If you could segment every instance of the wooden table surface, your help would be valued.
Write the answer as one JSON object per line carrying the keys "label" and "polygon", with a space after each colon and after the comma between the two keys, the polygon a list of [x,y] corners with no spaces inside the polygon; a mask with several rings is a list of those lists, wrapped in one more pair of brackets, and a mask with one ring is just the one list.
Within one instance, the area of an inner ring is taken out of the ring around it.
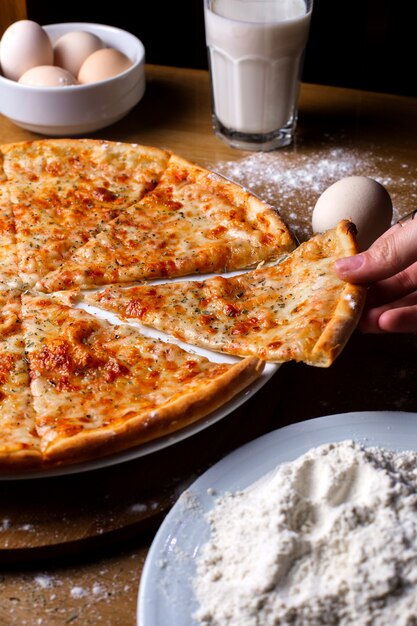
{"label": "wooden table surface", "polygon": [[[144,560],[159,524],[181,491],[202,472],[229,451],[261,434],[283,425],[323,415],[352,411],[375,410],[417,411],[417,341],[415,335],[362,335],[357,331],[331,369],[322,370],[298,364],[285,364],[245,405],[206,430],[167,449],[141,459],[73,476],[0,482],[0,626],[87,624],[110,626],[135,626],[137,593]],[[393,199],[396,219],[417,207],[417,100],[314,85],[302,85],[297,136],[293,146],[268,154],[242,152],[229,148],[211,132],[209,78],[203,71],[147,66],[147,91],[142,101],[123,121],[90,136],[163,147],[236,179],[279,208],[282,215],[301,240],[309,236],[312,206],[320,193],[334,181],[346,175],[361,174],[372,176],[385,184]],[[0,117],[0,143],[40,138]]]}

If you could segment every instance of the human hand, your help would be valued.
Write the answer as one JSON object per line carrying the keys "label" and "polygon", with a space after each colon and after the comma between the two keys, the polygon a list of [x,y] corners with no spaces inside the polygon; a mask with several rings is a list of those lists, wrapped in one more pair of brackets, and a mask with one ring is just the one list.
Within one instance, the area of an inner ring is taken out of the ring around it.
{"label": "human hand", "polygon": [[335,268],[340,278],[352,283],[370,284],[365,307],[359,326],[365,332],[417,332],[417,217],[394,225],[373,243],[369,249],[357,255],[336,260]]}

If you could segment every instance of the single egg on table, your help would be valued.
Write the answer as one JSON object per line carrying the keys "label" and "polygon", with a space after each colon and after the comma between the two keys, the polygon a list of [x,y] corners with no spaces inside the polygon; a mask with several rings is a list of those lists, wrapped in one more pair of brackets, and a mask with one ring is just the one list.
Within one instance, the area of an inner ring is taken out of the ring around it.
{"label": "single egg on table", "polygon": [[58,38],[53,47],[54,51],[54,64],[67,70],[76,77],[82,65],[86,58],[98,50],[104,48],[104,43],[99,37],[92,33],[85,31],[71,31]]}
{"label": "single egg on table", "polygon": [[73,85],[77,84],[77,81],[71,73],[64,69],[56,66],[45,65],[43,66],[39,66],[32,68],[27,71],[20,77],[18,82],[22,84],[39,87],[60,87]]}
{"label": "single egg on table", "polygon": [[326,189],[318,199],[312,213],[312,227],[314,233],[323,232],[334,227],[343,219],[347,219],[354,223],[358,232],[357,239],[359,250],[365,250],[381,235],[390,227],[393,214],[393,207],[391,198],[385,187],[373,179],[363,176],[351,176],[339,180]]}
{"label": "single egg on table", "polygon": [[1,39],[0,46],[0,63],[3,75],[7,78],[17,81],[24,72],[33,67],[41,65],[53,65],[53,51],[52,44],[45,30],[38,24],[31,20],[21,20],[14,23],[6,29]]}
{"label": "single egg on table", "polygon": [[78,82],[83,83],[95,82],[110,78],[125,71],[132,66],[132,60],[120,51],[113,48],[103,48],[90,55],[83,63],[78,74]]}

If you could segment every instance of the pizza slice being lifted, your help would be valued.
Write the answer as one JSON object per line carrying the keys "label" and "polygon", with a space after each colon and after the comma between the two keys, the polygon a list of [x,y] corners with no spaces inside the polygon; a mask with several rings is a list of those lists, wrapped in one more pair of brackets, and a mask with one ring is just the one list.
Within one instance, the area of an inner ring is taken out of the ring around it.
{"label": "pizza slice being lifted", "polygon": [[153,278],[183,276],[189,274],[217,272],[253,267],[263,261],[274,261],[296,246],[293,237],[274,209],[239,186],[216,174],[171,154],[168,166],[154,190],[146,195],[142,201],[124,211],[84,245],[76,250],[59,268],[38,281],[36,288],[41,291],[50,292],[77,287],[84,288],[113,283],[129,283]]}
{"label": "pizza slice being lifted", "polygon": [[115,326],[82,310],[70,307],[60,302],[58,293],[52,297],[27,293],[22,296],[23,304],[23,322],[31,379],[31,389],[36,417],[36,425],[45,462],[77,462],[126,449],[180,429],[210,413],[236,395],[260,375],[264,364],[256,358],[247,358],[234,363],[214,363],[203,357],[186,352],[176,345],[144,337],[139,331],[127,325]]}
{"label": "pizza slice being lifted", "polygon": [[72,251],[82,245],[98,232],[128,206],[138,201],[156,185],[168,162],[169,153],[159,149],[131,144],[88,139],[80,140],[58,139],[8,144],[0,147],[0,155],[2,163],[1,184],[8,192],[14,217],[20,276],[25,286],[33,286],[41,277],[57,268]]}
{"label": "pizza slice being lifted", "polygon": [[301,245],[278,265],[255,270],[238,276],[227,278],[219,276],[203,281],[188,281],[137,286],[128,288],[113,287],[85,296],[84,301],[115,313],[122,319],[134,319],[168,333],[188,343],[233,355],[258,357],[272,362],[301,361],[318,366],[329,366],[343,348],[359,320],[365,297],[365,288],[342,281],[334,271],[335,259],[357,253],[353,224],[343,220],[335,229],[316,236]]}

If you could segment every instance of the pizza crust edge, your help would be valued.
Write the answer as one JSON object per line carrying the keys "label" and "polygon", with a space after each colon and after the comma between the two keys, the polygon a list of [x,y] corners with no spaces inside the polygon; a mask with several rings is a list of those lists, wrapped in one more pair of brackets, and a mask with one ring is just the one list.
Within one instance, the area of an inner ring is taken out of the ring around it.
{"label": "pizza crust edge", "polygon": [[261,375],[266,363],[252,356],[238,362],[220,376],[206,384],[202,381],[201,387],[186,395],[167,402],[163,407],[134,416],[120,424],[88,432],[81,432],[71,437],[59,439],[52,442],[43,453],[45,464],[76,463],[100,458],[109,454],[120,452],[176,432],[207,416],[233,398]]}
{"label": "pizza crust edge", "polygon": [[[307,364],[322,367],[329,367],[344,348],[358,323],[365,303],[366,295],[366,286],[346,283],[333,314],[311,352],[311,358],[305,361]],[[337,226],[338,244],[342,244],[342,251],[345,256],[350,256],[358,253],[358,249],[355,236],[356,228],[354,224],[347,220],[342,220]]]}
{"label": "pizza crust edge", "polygon": [[0,450],[0,470],[7,476],[8,472],[17,472],[41,468],[43,464],[43,456],[40,451],[39,451],[34,448],[27,448],[29,449],[9,450]]}

